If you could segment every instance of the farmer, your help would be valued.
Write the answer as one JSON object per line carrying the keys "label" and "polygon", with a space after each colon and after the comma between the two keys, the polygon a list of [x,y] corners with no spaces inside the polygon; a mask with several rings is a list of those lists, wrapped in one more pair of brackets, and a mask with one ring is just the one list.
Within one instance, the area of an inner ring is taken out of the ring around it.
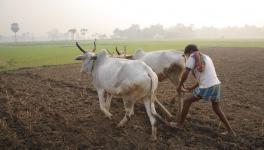
{"label": "farmer", "polygon": [[183,85],[187,78],[190,72],[192,72],[196,78],[197,82],[194,86],[190,87],[186,87],[185,89],[189,91],[193,91],[192,95],[186,98],[185,98],[183,106],[182,114],[177,123],[173,122],[168,123],[172,127],[180,129],[183,128],[183,124],[190,107],[192,103],[196,102],[201,99],[205,100],[206,101],[211,101],[213,110],[224,124],[227,130],[226,132],[220,134],[227,135],[227,134],[234,135],[235,135],[235,133],[231,127],[224,113],[221,109],[220,104],[220,82],[217,76],[214,65],[210,57],[206,55],[201,53],[198,49],[196,45],[192,44],[186,46],[184,53],[187,56],[186,69],[182,76],[181,81],[177,89],[178,92],[183,92],[184,90]]}

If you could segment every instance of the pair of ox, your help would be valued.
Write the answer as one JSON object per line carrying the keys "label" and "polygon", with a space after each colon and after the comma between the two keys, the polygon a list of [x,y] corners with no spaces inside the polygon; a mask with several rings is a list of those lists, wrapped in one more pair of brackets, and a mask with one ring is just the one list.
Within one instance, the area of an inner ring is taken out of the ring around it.
{"label": "pair of ox", "polygon": [[[162,52],[153,53],[146,53],[142,51],[137,51],[135,55],[131,57],[133,60],[126,59],[126,55],[124,55],[124,58],[108,57],[107,50],[102,50],[97,54],[95,54],[96,46],[94,41],[94,47],[92,51],[86,51],[76,42],[77,47],[85,54],[76,57],[76,60],[82,60],[83,64],[81,70],[83,72],[85,72],[91,75],[93,84],[97,91],[99,99],[100,107],[102,111],[107,117],[111,119],[112,115],[109,111],[111,103],[112,96],[115,95],[121,96],[123,100],[125,109],[125,115],[118,125],[120,127],[124,126],[125,124],[134,113],[134,105],[136,101],[143,100],[148,117],[149,117],[152,129],[152,139],[155,140],[157,139],[156,133],[157,131],[157,121],[159,120],[166,123],[166,122],[157,112],[154,105],[155,101],[171,116],[169,112],[165,108],[158,100],[155,95],[156,90],[158,85],[158,81],[165,78],[169,78],[173,83],[178,84],[182,73],[185,61],[180,59],[184,58],[178,53],[177,57],[173,57],[177,60],[175,63],[168,64],[164,64],[165,68],[162,70],[161,62],[157,62],[150,65],[149,62],[153,62],[148,57],[144,57],[145,54],[151,54],[157,61],[163,56],[167,56],[166,60],[168,61],[171,56],[174,52],[165,51],[162,55]],[[179,75],[178,79],[174,79],[169,75],[172,75],[174,70],[180,71],[173,76]],[[173,69],[174,66],[178,69]]]}

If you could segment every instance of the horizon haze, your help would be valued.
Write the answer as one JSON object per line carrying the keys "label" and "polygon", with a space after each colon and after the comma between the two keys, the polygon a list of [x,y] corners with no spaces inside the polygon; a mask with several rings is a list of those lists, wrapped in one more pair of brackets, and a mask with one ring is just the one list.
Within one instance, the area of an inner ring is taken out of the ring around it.
{"label": "horizon haze", "polygon": [[78,31],[82,28],[86,28],[88,34],[93,34],[97,33],[102,34],[111,35],[116,28],[123,29],[129,28],[133,24],[138,24],[140,27],[145,28],[155,24],[160,24],[167,28],[174,26],[180,23],[187,25],[191,25],[195,28],[200,28],[204,26],[221,28],[231,26],[235,26],[240,27],[246,25],[253,25],[259,27],[264,27],[264,15],[263,2],[260,0],[220,0],[202,0],[198,1],[190,0],[181,1],[177,0],[156,0],[152,1],[148,0],[66,0],[28,0],[24,1],[18,0],[0,0],[0,20],[1,24],[0,31],[0,35],[5,36],[13,36],[14,33],[11,31],[10,27],[12,23],[17,22],[20,29],[18,34],[27,33],[37,36],[47,36],[47,33],[56,29],[63,34],[72,28],[76,28]]}

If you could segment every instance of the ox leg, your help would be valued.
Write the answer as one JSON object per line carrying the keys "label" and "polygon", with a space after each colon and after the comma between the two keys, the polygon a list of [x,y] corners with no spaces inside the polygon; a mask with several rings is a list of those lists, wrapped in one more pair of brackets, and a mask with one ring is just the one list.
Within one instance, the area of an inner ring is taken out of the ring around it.
{"label": "ox leg", "polygon": [[134,115],[134,105],[133,103],[132,108],[130,112],[130,116]]}
{"label": "ox leg", "polygon": [[123,119],[122,119],[118,125],[118,127],[123,127],[128,120],[129,120],[131,116],[131,113],[133,110],[132,111],[134,103],[132,100],[127,99],[123,99],[125,110],[125,115]]}
{"label": "ox leg", "polygon": [[[178,86],[180,82],[181,77],[180,72],[183,72],[181,71],[180,71],[178,67],[177,67],[172,70],[174,71],[167,74],[168,78],[175,87],[179,87]],[[171,99],[171,104],[175,104],[177,100],[177,98],[179,95],[179,93],[177,93],[177,90],[175,90],[176,92],[175,96]]]}
{"label": "ox leg", "polygon": [[146,98],[145,97],[144,102],[145,108],[147,113],[150,120],[150,121],[152,128],[152,135],[151,139],[155,141],[157,138],[157,134],[156,136],[157,130],[157,122],[155,117],[151,112],[151,107],[154,107],[153,112],[157,112],[156,111],[153,103],[153,106],[150,101],[150,99]]}
{"label": "ox leg", "polygon": [[180,120],[182,112],[183,106],[183,93],[178,93],[178,100],[179,98],[178,105],[178,110],[176,119],[179,120]]}
{"label": "ox leg", "polygon": [[112,119],[112,115],[106,108],[105,97],[104,99],[105,90],[101,89],[97,89],[99,99],[100,107],[101,111],[110,119]]}
{"label": "ox leg", "polygon": [[170,101],[170,103],[174,105],[176,103],[178,95],[176,94]]}
{"label": "ox leg", "polygon": [[108,93],[107,92],[106,104],[106,108],[109,113],[109,111],[111,106],[112,94]]}

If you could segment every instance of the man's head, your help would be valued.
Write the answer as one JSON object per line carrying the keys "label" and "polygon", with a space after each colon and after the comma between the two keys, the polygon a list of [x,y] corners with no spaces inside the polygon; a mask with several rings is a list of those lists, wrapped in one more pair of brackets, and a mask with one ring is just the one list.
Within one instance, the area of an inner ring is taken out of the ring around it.
{"label": "man's head", "polygon": [[198,49],[196,45],[194,44],[190,44],[186,46],[185,49],[184,53],[187,57],[188,56],[192,53],[196,51],[198,51]]}

